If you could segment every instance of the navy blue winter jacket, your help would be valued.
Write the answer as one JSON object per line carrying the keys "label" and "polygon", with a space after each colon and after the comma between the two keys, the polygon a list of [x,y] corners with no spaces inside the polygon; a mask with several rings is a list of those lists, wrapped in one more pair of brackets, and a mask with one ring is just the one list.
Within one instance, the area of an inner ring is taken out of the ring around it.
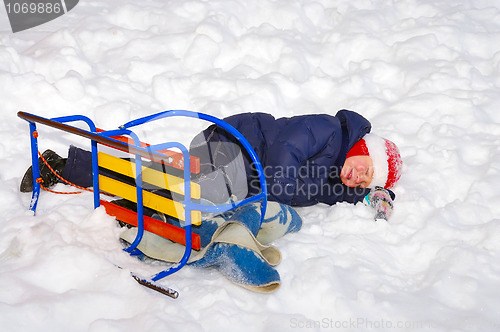
{"label": "navy blue winter jacket", "polygon": [[[299,206],[309,206],[320,202],[331,205],[343,201],[354,203],[362,200],[370,189],[351,188],[344,185],[340,179],[340,173],[348,151],[354,144],[371,130],[371,124],[362,116],[354,112],[346,110],[341,110],[334,116],[324,114],[296,116],[288,118],[275,119],[272,115],[263,113],[246,113],[234,115],[224,119],[244,135],[256,152],[265,170],[269,199],[290,205]],[[259,187],[254,182],[257,177],[254,169],[247,158],[246,170],[250,189],[255,189]],[[212,126],[211,140],[233,141],[221,128],[214,134]]]}
{"label": "navy blue winter jacket", "polygon": [[[370,124],[363,116],[351,111],[341,110],[335,116],[325,115],[307,115],[275,119],[271,114],[257,113],[247,113],[235,115],[224,119],[244,135],[255,150],[265,170],[269,199],[293,206],[309,206],[320,202],[331,205],[343,201],[354,203],[362,200],[370,189],[351,188],[344,185],[339,178],[348,150],[372,128]],[[91,153],[72,146],[69,151],[67,163],[62,176],[76,184],[86,187],[92,186]],[[238,144],[234,137],[219,127],[213,125],[203,131],[206,141],[214,143],[228,141]],[[245,163],[250,195],[257,193],[260,187],[255,169],[247,156]]]}

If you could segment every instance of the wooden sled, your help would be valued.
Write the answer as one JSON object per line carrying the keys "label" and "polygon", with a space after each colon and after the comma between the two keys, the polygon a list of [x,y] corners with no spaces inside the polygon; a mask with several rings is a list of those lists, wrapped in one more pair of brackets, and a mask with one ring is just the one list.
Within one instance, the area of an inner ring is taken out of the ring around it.
{"label": "wooden sled", "polygon": [[[200,236],[192,232],[191,224],[199,225],[202,221],[202,212],[221,213],[255,201],[262,201],[261,216],[264,216],[267,203],[267,192],[264,171],[253,149],[245,138],[235,129],[224,121],[206,114],[179,110],[172,110],[158,113],[131,121],[114,130],[104,130],[97,128],[87,116],[77,115],[59,117],[50,119],[24,112],[18,112],[18,116],[29,123],[30,131],[33,178],[33,192],[30,208],[35,214],[40,192],[38,154],[38,134],[36,124],[41,124],[90,139],[91,145],[93,178],[94,208],[104,205],[107,213],[124,223],[138,228],[137,236],[125,251],[133,254],[141,240],[145,230],[186,246],[185,252],[178,264],[156,274],[149,279],[133,276],[139,283],[175,298],[179,293],[157,286],[154,282],[180,270],[187,263],[192,250],[199,250],[201,246]],[[199,185],[191,181],[191,174],[200,173],[200,159],[190,155],[188,149],[178,142],[169,142],[153,145],[142,142],[130,128],[173,116],[191,117],[214,123],[233,135],[248,153],[258,172],[261,189],[260,193],[235,203],[212,206],[200,204],[201,191]],[[154,218],[144,215],[144,207],[160,212],[169,217],[181,220],[185,227],[177,227]],[[101,198],[101,192],[107,193],[134,203],[136,212]],[[120,158],[98,151],[98,145],[104,145],[130,154],[134,161]],[[152,185],[160,190],[170,193],[170,197],[146,190],[144,184]],[[83,120],[88,126],[90,130],[84,130],[67,123]],[[143,160],[162,165],[163,172],[153,168],[143,166]],[[119,175],[117,179],[102,175],[99,168],[108,170]],[[179,169],[183,175],[178,177]],[[171,149],[176,149],[182,151],[178,152]]]}

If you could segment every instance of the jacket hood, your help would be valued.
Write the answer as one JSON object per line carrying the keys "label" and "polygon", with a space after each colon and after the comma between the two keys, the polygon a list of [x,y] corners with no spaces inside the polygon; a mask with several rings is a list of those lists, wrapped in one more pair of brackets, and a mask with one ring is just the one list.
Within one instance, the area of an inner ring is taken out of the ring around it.
{"label": "jacket hood", "polygon": [[339,156],[339,159],[345,160],[346,156],[348,152],[352,147],[357,142],[367,134],[371,131],[371,125],[369,121],[365,118],[359,114],[355,112],[347,110],[341,110],[337,112],[336,116],[339,120],[341,124],[342,130],[342,151]]}

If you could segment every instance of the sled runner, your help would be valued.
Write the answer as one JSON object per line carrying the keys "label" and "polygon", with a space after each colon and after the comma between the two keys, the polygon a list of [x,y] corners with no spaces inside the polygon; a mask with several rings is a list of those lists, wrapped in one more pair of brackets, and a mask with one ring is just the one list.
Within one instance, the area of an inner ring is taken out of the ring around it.
{"label": "sled runner", "polygon": [[[90,139],[91,143],[94,208],[103,205],[108,213],[120,221],[137,228],[137,235],[128,248],[123,249],[132,255],[138,252],[137,247],[143,238],[144,230],[186,246],[184,254],[178,263],[148,279],[132,275],[141,284],[175,298],[178,292],[164,288],[153,283],[179,270],[187,263],[192,250],[200,250],[200,237],[192,232],[191,225],[203,223],[202,213],[221,213],[238,208],[249,203],[261,201],[261,224],[265,214],[267,203],[267,191],[263,169],[253,149],[244,137],[235,129],[224,121],[206,114],[180,110],[171,110],[136,119],[127,123],[114,130],[103,130],[96,127],[92,120],[85,116],[79,115],[60,117],[50,119],[24,112],[18,112],[18,116],[29,123],[30,132],[33,178],[33,191],[30,209],[35,213],[41,189],[38,159],[38,134],[36,125],[40,124]],[[200,186],[191,180],[191,175],[200,173],[200,160],[192,155],[184,145],[178,142],[168,142],[152,145],[141,142],[139,138],[131,129],[137,126],[145,125],[151,122],[175,116],[195,118],[213,123],[232,134],[246,151],[254,164],[260,181],[260,193],[239,201],[216,205],[202,204]],[[181,228],[144,214],[146,208],[163,214],[169,218],[179,220]],[[121,158],[99,151],[99,144],[131,154],[131,160]],[[101,197],[102,192],[121,198],[133,204],[133,210]],[[68,122],[84,121],[90,130],[84,130],[68,124]],[[103,168],[117,175],[110,177],[102,174]]]}

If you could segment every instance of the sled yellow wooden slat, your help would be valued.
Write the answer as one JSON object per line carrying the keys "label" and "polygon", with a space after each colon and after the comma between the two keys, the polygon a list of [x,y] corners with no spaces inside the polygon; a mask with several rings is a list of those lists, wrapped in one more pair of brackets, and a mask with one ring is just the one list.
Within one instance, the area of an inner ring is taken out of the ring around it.
{"label": "sled yellow wooden slat", "polygon": [[[184,195],[184,181],[182,178],[167,174],[160,171],[142,166],[142,180],[147,183],[152,184],[158,187],[169,190],[169,191]],[[132,178],[136,178],[135,165],[133,162],[123,159],[102,152],[98,152],[98,160],[99,166],[127,176]],[[200,199],[200,188],[199,184],[191,182],[191,199]]]}
{"label": "sled yellow wooden slat", "polygon": [[[158,211],[181,220],[185,220],[185,210],[182,203],[174,201],[168,198],[143,190],[143,205],[156,211]],[[103,175],[99,175],[99,182],[100,190],[123,198],[132,202],[137,203],[137,192],[136,187],[108,177]],[[191,211],[191,223],[197,225],[201,223],[201,211]]]}

